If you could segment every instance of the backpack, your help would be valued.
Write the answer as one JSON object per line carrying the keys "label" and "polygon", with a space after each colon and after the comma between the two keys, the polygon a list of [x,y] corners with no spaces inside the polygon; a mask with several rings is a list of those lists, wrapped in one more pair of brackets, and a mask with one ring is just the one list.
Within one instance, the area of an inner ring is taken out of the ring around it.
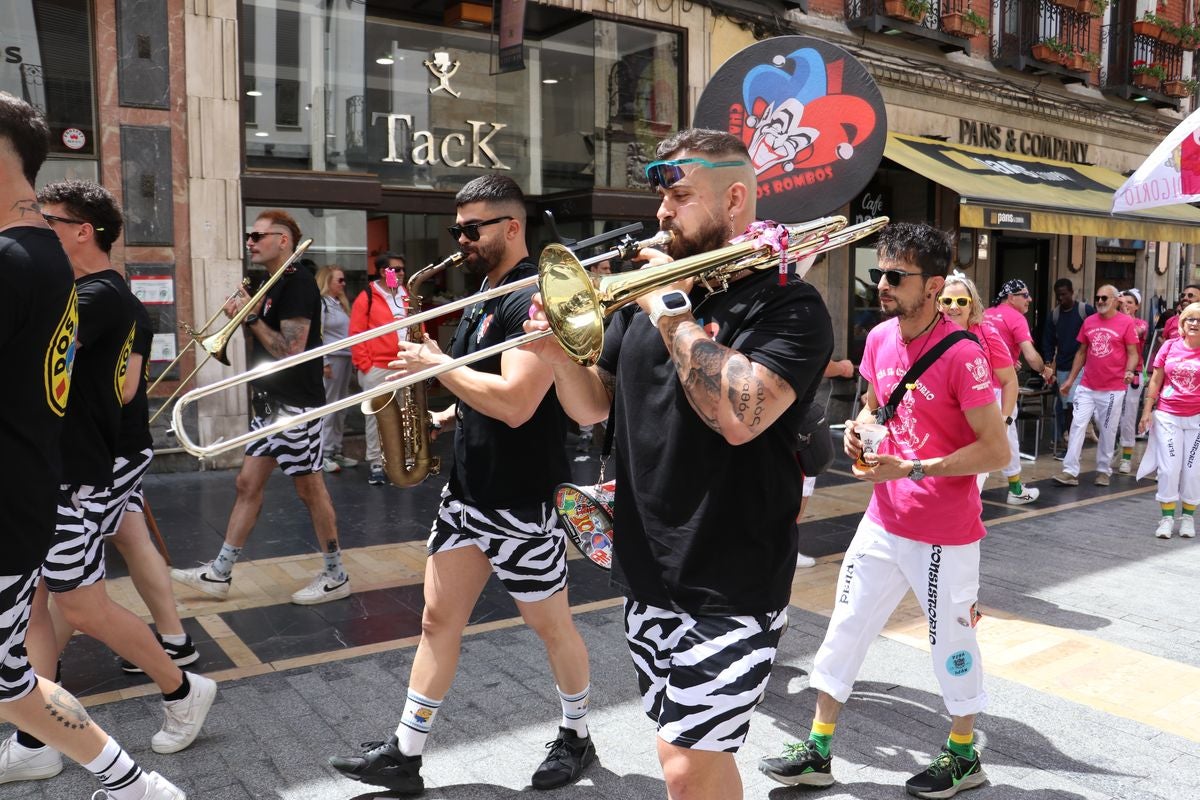
{"label": "backpack", "polygon": [[[1076,301],[1075,307],[1081,321],[1086,320],[1086,305],[1081,301]],[[1052,323],[1056,328],[1058,323],[1060,314],[1060,307],[1056,304],[1052,311],[1051,316]]]}

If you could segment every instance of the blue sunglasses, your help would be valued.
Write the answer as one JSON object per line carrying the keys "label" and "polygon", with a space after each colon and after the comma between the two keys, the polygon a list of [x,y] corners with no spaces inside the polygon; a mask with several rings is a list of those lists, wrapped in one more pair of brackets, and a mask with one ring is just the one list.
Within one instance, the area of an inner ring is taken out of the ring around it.
{"label": "blue sunglasses", "polygon": [[645,167],[645,174],[652,190],[663,189],[668,189],[684,177],[686,172],[681,168],[685,165],[694,164],[707,168],[715,168],[745,165],[745,160],[712,162],[702,158],[693,158],[653,161]]}

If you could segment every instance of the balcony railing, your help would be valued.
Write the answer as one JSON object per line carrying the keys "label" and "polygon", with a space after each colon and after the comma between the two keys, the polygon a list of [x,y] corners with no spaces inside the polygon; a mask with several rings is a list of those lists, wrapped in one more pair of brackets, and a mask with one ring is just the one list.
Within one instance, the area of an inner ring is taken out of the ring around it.
{"label": "balcony railing", "polygon": [[1093,42],[1092,32],[1094,18],[1090,13],[1078,11],[1048,0],[999,0],[1001,28],[998,35],[993,38],[994,58],[997,63],[1023,71],[1052,74],[1066,81],[1088,82],[1091,74],[1100,64],[1099,44]]}
{"label": "balcony railing", "polygon": [[1107,41],[1109,55],[1103,77],[1103,90],[1128,99],[1150,102],[1159,107],[1179,108],[1181,98],[1193,94],[1184,87],[1184,79],[1192,77],[1183,75],[1183,48],[1176,39],[1165,41],[1145,31],[1140,26],[1112,25],[1104,29],[1104,37]]}
{"label": "balcony railing", "polygon": [[945,51],[959,50],[970,53],[970,37],[987,32],[964,22],[963,14],[970,5],[981,7],[976,12],[986,20],[990,20],[990,4],[989,0],[924,0],[845,0],[845,22],[850,29],[865,29],[875,33],[899,35],[916,40],[927,40]]}

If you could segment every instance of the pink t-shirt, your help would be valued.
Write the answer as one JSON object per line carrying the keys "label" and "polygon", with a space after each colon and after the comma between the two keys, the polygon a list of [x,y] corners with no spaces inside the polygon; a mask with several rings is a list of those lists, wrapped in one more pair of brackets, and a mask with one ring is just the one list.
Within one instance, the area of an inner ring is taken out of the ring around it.
{"label": "pink t-shirt", "polygon": [[1009,350],[1012,364],[1019,364],[1021,354],[1020,345],[1024,342],[1031,342],[1032,338],[1028,322],[1024,316],[1017,309],[1007,302],[1002,302],[1000,305],[986,309],[984,313],[985,320],[992,323]]}
{"label": "pink t-shirt", "polygon": [[1164,380],[1159,394],[1158,409],[1176,416],[1187,417],[1200,414],[1200,348],[1189,348],[1183,338],[1166,343],[1160,350],[1153,365],[1155,369],[1164,369]]}
{"label": "pink t-shirt", "polygon": [[[879,452],[906,458],[929,459],[948,455],[977,440],[963,411],[995,403],[990,377],[992,370],[979,345],[966,339],[954,345],[926,370],[912,390],[906,392],[888,425],[889,433]],[[932,544],[961,545],[977,541],[987,534],[981,519],[981,502],[975,475],[948,477],[927,477],[918,482],[905,478],[874,485],[867,516],[894,535]],[[860,371],[869,380],[880,403],[884,403],[909,367],[945,336],[960,328],[943,316],[930,332],[906,347],[901,340],[897,318],[875,326],[868,335]]]}
{"label": "pink t-shirt", "polygon": [[991,386],[998,391],[1002,386],[995,372],[999,369],[1014,366],[1007,345],[993,324],[985,318],[983,321],[969,329],[979,340],[991,369]]}
{"label": "pink t-shirt", "polygon": [[1174,315],[1168,319],[1164,326],[1164,333],[1163,340],[1164,342],[1181,337],[1181,333],[1178,325],[1179,315]]}
{"label": "pink t-shirt", "polygon": [[1087,353],[1081,381],[1083,386],[1094,391],[1123,391],[1126,387],[1124,376],[1127,360],[1125,345],[1137,345],[1137,337],[1133,318],[1118,312],[1106,320],[1099,313],[1091,315],[1085,320],[1077,337],[1077,341],[1087,346]]}
{"label": "pink t-shirt", "polygon": [[1135,332],[1137,339],[1138,361],[1135,369],[1139,374],[1144,370],[1144,356],[1145,348],[1149,326],[1148,322],[1139,318],[1131,317],[1134,323]]}

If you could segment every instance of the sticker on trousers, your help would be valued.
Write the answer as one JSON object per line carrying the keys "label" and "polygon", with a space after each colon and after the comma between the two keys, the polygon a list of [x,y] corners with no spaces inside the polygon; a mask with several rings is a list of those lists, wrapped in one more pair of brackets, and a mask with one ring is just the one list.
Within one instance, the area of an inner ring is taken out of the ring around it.
{"label": "sticker on trousers", "polygon": [[971,654],[967,651],[961,650],[951,654],[947,659],[946,664],[946,669],[949,674],[955,676],[962,676],[968,674],[972,668],[973,662]]}

